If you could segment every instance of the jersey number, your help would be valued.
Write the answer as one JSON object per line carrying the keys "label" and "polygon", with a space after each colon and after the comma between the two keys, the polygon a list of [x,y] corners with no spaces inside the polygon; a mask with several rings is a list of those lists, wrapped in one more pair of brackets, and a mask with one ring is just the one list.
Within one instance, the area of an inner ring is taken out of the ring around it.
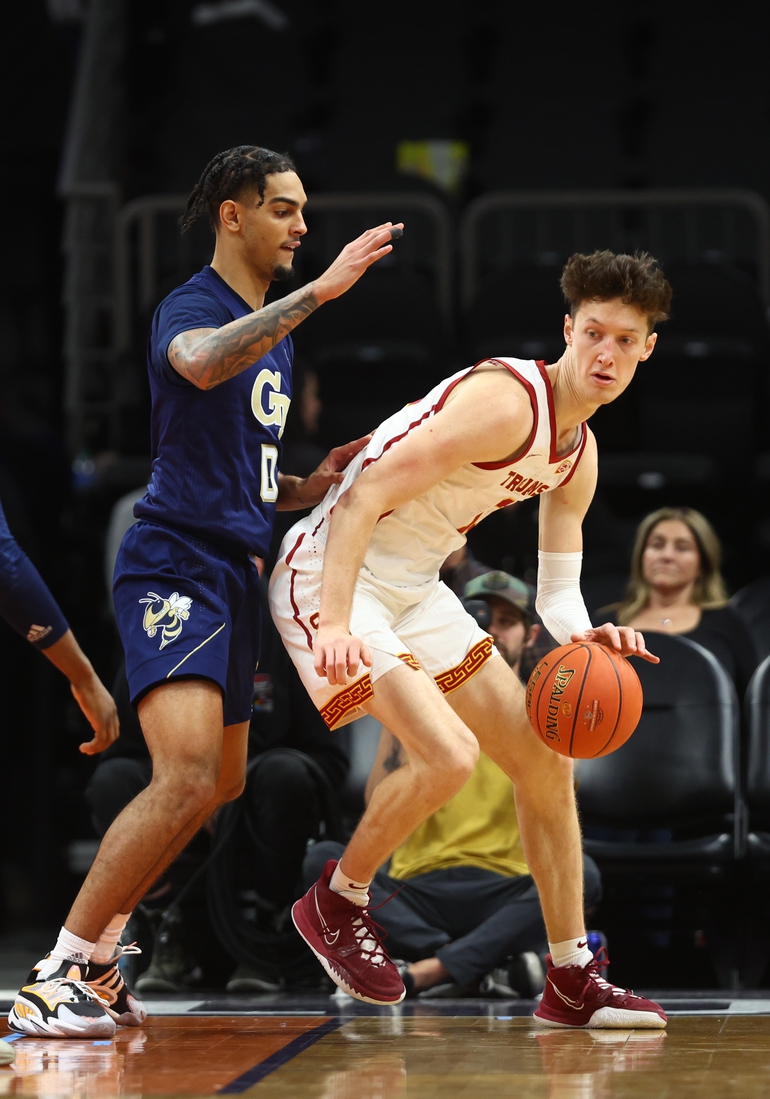
{"label": "jersey number", "polygon": [[265,502],[273,503],[277,501],[278,497],[277,469],[278,451],[276,446],[269,444],[261,444],[261,472],[260,491],[261,499]]}

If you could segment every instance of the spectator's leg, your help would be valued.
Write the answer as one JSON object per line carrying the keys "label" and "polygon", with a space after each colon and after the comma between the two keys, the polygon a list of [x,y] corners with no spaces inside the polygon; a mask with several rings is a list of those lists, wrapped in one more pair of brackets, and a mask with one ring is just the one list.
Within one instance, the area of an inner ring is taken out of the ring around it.
{"label": "spectator's leg", "polygon": [[[488,881],[469,881],[461,897],[455,883],[451,898],[448,894],[445,902],[452,903],[460,918],[463,906],[477,912],[479,920],[478,925],[437,952],[437,956],[459,986],[472,985],[509,957],[540,948],[545,944],[546,935],[537,888],[529,875],[508,879],[490,873]],[[584,870],[586,886],[585,908],[593,907],[601,897],[601,882],[599,872],[593,860],[584,857]]]}
{"label": "spectator's leg", "polygon": [[321,793],[316,779],[302,759],[296,755],[279,752],[265,756],[248,774],[245,796],[251,836],[256,848],[255,887],[259,897],[282,910],[300,895],[302,867],[309,839],[317,834],[323,811]]}
{"label": "spectator's leg", "polygon": [[152,775],[152,765],[149,759],[143,760],[121,757],[106,760],[98,765],[85,790],[86,801],[91,811],[93,824],[98,836],[102,837],[114,820],[127,804],[135,798],[150,782]]}
{"label": "spectator's leg", "polygon": [[371,886],[372,906],[382,905],[374,915],[375,920],[387,931],[387,949],[390,956],[409,961],[417,961],[434,957],[439,949],[450,942],[450,935],[433,916],[430,906],[425,904],[419,890],[412,888],[413,879],[407,882],[389,877],[385,872],[381,871],[376,874]]}
{"label": "spectator's leg", "polygon": [[303,890],[307,891],[320,877],[328,860],[339,860],[345,848],[344,844],[334,841],[326,840],[313,844],[308,848],[302,863],[302,874]]}

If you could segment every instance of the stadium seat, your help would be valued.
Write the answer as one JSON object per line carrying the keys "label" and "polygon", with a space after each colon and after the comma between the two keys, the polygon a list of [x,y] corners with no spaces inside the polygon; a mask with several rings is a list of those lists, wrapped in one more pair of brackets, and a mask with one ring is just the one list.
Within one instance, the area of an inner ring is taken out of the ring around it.
{"label": "stadium seat", "polygon": [[317,372],[323,406],[320,434],[331,446],[374,429],[382,420],[408,402],[422,397],[433,385],[460,367],[449,359],[447,326],[430,284],[416,274],[395,269],[373,270],[344,296],[327,304],[311,317],[298,335],[297,346]]}
{"label": "stadium seat", "polygon": [[559,286],[559,268],[533,264],[485,276],[474,300],[463,318],[463,342],[469,361],[478,361],[489,356],[500,355],[528,359],[543,359],[554,363],[563,352],[562,322],[566,308]]}
{"label": "stadium seat", "polygon": [[[734,950],[734,914],[728,901],[743,847],[742,824],[744,816],[739,773],[739,706],[731,680],[714,656],[695,642],[658,633],[647,642],[661,661],[658,665],[634,660],[644,691],[644,708],[637,731],[619,751],[598,759],[580,761],[577,768],[579,806],[586,830],[585,851],[598,862],[605,880],[633,886],[675,884],[678,902],[687,890],[705,890],[709,895],[709,949],[721,984],[733,987],[737,980],[737,962]],[[668,842],[645,842],[645,833],[666,829]]]}
{"label": "stadium seat", "polygon": [[722,263],[674,264],[665,265],[666,274],[674,290],[670,320],[660,330],[666,333],[659,349],[662,356],[689,355],[700,358],[716,357],[745,358],[764,355],[768,337],[768,325],[755,280],[737,268]]}
{"label": "stadium seat", "polygon": [[745,586],[735,593],[730,602],[744,620],[754,639],[760,659],[770,655],[770,577],[763,577]]}
{"label": "stadium seat", "polygon": [[[748,818],[746,844],[746,861],[743,896],[745,955],[742,966],[745,987],[757,987],[770,959],[770,939],[767,934],[767,923],[770,916],[770,656],[766,656],[755,672],[747,690],[745,702],[747,734],[746,771],[746,801]],[[770,592],[770,580],[756,582],[766,585],[765,591]],[[749,585],[740,595],[756,585]]]}

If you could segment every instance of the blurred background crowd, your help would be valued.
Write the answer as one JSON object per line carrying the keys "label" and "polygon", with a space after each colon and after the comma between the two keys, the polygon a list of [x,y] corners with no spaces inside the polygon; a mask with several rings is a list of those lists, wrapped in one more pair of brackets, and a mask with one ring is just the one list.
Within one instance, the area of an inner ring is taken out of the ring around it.
{"label": "blurred background crowd", "polygon": [[[161,298],[210,259],[213,237],[202,223],[182,241],[176,221],[205,163],[220,149],[251,142],[291,153],[309,196],[307,233],[285,292],[320,273],[347,240],[378,220],[404,221],[405,238],[349,293],[298,328],[296,394],[285,436],[284,472],[306,474],[331,446],[358,436],[452,371],[490,354],[556,360],[562,347],[559,269],[573,251],[649,249],[660,261],[674,290],[672,316],[629,392],[591,421],[600,447],[600,485],[585,524],[584,594],[591,614],[624,601],[625,622],[701,643],[728,676],[687,664],[698,698],[684,698],[644,681],[648,706],[675,718],[645,763],[647,806],[607,806],[601,791],[624,781],[620,772],[585,771],[582,807],[606,892],[595,917],[608,934],[627,923],[629,895],[642,915],[626,956],[617,931],[620,983],[641,979],[632,966],[640,938],[663,949],[670,974],[684,951],[683,981],[734,983],[742,963],[719,945],[736,939],[727,901],[766,865],[768,686],[751,676],[770,651],[770,430],[767,417],[770,286],[769,18],[618,10],[604,19],[578,10],[558,28],[552,14],[496,1],[362,5],[345,0],[34,0],[10,7],[2,78],[5,82],[4,262],[0,271],[0,495],[10,529],[48,584],[104,682],[113,685],[122,665],[107,576],[133,500],[149,475],[149,401],[144,354],[150,317]],[[4,931],[59,926],[92,855],[100,826],[93,791],[94,760],[76,753],[84,721],[58,673],[0,621],[4,739],[0,897]],[[502,510],[469,535],[469,556],[446,566],[458,592],[475,576],[499,570],[535,582],[537,501]],[[362,803],[378,732],[365,728],[308,751],[342,796],[339,806],[319,803],[326,838],[341,839]],[[683,754],[667,773],[701,776],[701,787],[658,790],[660,751],[686,725]],[[276,884],[257,933],[276,934],[294,884]],[[709,757],[694,752],[712,718],[694,710],[708,695],[715,718]],[[264,679],[255,682],[255,721],[275,711]],[[763,980],[763,948],[753,945],[752,981]],[[248,953],[242,938],[222,945],[231,962]],[[665,638],[670,668],[691,659]],[[259,750],[290,741],[263,729]],[[636,849],[631,860],[606,846],[622,840]],[[678,568],[677,610],[665,595]],[[279,515],[274,549],[293,518]],[[253,948],[259,917],[241,931]],[[679,902],[685,879],[696,899]]]}

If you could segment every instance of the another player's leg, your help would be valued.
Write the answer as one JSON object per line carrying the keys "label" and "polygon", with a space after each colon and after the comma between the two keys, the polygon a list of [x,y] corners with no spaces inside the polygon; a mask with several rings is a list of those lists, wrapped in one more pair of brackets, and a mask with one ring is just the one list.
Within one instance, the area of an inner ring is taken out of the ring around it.
{"label": "another player's leg", "polygon": [[367,911],[369,884],[377,870],[418,825],[450,799],[468,780],[478,757],[478,744],[465,725],[457,718],[427,674],[405,665],[391,669],[376,681],[373,699],[366,705],[369,712],[391,730],[404,747],[409,762],[381,781],[338,864],[330,861],[320,879],[293,908],[294,923],[333,980],[355,998],[374,1003],[398,1003],[405,993],[400,975],[384,951],[375,926]]}
{"label": "another player's leg", "polygon": [[137,1026],[144,1022],[147,1013],[143,1005],[133,994],[125,983],[119,964],[122,954],[136,952],[133,944],[124,947],[117,937],[109,935],[111,926],[120,934],[126,924],[131,911],[218,807],[235,798],[242,792],[245,773],[249,724],[245,723],[225,727],[222,745],[222,761],[214,799],[184,827],[133,894],[122,906],[122,911],[104,931],[89,962],[87,983],[108,1005],[107,1009],[118,1025]]}
{"label": "another player's leg", "polygon": [[[128,913],[155,877],[161,873],[215,807],[222,756],[222,704],[220,688],[207,680],[174,681],[152,691],[141,703],[142,724],[153,760],[153,781],[116,819],[104,837],[96,859],[73,906],[54,950],[34,968],[9,1015],[9,1025],[25,1033],[64,1036],[103,1036],[114,1032],[116,1015],[144,1015],[141,1006],[129,1001],[114,979],[118,952],[101,965],[108,966],[103,973],[96,969],[95,988],[88,987],[88,963],[105,928],[116,923],[116,913]],[[119,1002],[117,1011],[107,1003],[112,998]]]}
{"label": "another player's leg", "polygon": [[514,780],[517,812],[526,859],[537,887],[551,950],[545,994],[535,1016],[545,1025],[569,1027],[664,1027],[667,1018],[657,1004],[611,985],[600,976],[601,962],[596,963],[586,945],[584,920],[581,841],[575,801],[572,761],[551,751],[537,738],[526,719],[523,687],[503,659],[493,658],[447,698],[452,708],[474,732],[482,749]]}

